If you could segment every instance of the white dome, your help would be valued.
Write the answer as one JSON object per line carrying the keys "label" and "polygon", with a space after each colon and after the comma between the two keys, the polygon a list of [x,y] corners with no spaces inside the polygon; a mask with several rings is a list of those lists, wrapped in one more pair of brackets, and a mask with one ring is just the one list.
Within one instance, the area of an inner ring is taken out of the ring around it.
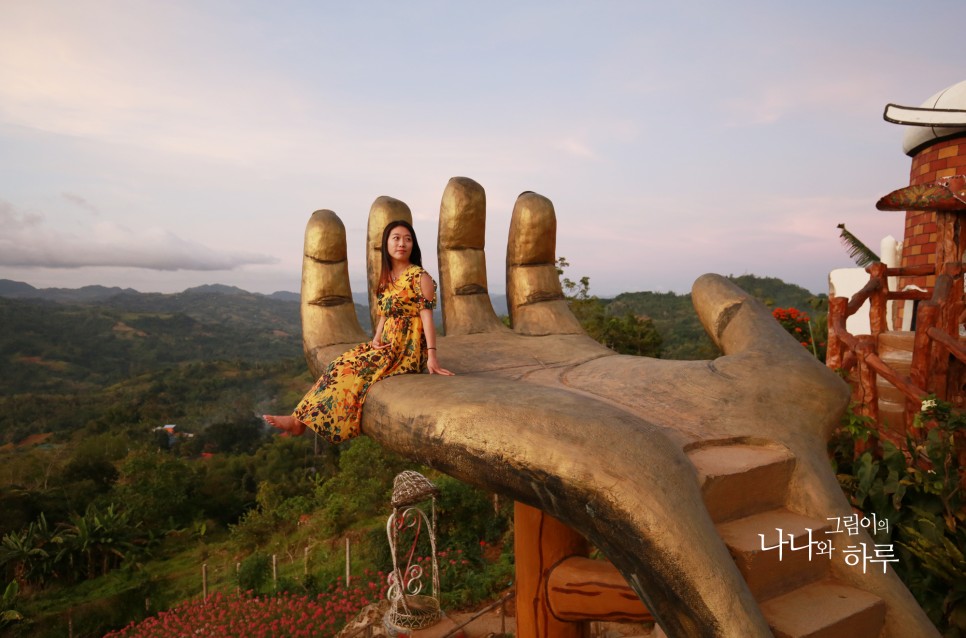
{"label": "white dome", "polygon": [[[918,148],[933,141],[966,132],[966,127],[957,126],[953,127],[935,126],[908,126],[903,137],[903,149],[907,155],[913,156]],[[951,109],[966,110],[966,81],[962,81],[933,95],[922,104],[920,108],[937,109]]]}

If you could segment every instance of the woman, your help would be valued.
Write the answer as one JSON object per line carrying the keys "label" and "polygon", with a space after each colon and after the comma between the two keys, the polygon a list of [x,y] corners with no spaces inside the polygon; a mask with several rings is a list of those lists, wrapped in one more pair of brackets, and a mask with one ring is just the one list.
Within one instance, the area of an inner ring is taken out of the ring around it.
{"label": "woman", "polygon": [[263,416],[271,425],[293,435],[301,435],[307,426],[335,444],[360,435],[361,409],[371,384],[381,379],[400,374],[421,372],[425,367],[431,374],[454,375],[439,365],[436,348],[437,338],[433,321],[436,286],[429,274],[422,268],[421,252],[412,226],[404,221],[392,221],[385,227],[382,239],[382,269],[378,287],[377,312],[379,317],[372,342],[361,344],[332,361],[313,387],[305,396],[290,416]]}

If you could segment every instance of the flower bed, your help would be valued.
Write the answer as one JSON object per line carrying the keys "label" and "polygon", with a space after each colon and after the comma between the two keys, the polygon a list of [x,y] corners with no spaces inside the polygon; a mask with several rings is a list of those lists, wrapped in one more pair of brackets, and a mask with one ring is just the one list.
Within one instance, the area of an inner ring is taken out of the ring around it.
{"label": "flower bed", "polygon": [[171,609],[107,635],[104,638],[171,638],[189,636],[226,636],[260,638],[324,638],[333,636],[364,607],[385,597],[385,574],[368,572],[362,577],[354,581],[354,586],[346,589],[341,578],[325,592],[313,597],[285,592],[272,596],[255,597],[247,594],[214,594],[206,601],[198,600],[186,601]]}

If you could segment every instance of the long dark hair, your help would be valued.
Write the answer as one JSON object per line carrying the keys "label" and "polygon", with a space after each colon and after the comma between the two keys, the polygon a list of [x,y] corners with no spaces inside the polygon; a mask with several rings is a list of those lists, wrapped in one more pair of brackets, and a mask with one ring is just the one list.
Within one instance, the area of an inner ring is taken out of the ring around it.
{"label": "long dark hair", "polygon": [[410,262],[415,265],[422,267],[421,252],[415,232],[411,224],[403,220],[396,220],[387,224],[383,232],[381,243],[381,253],[382,267],[378,286],[377,290],[381,292],[388,286],[391,280],[392,264],[387,247],[389,237],[392,230],[400,226],[406,228],[411,234],[413,241],[412,251],[410,257]]}

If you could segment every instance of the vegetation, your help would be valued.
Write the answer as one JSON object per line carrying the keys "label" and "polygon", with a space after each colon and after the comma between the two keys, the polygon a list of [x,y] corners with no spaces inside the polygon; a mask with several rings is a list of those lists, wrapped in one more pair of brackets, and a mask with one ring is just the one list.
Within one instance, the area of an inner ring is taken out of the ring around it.
{"label": "vegetation", "polygon": [[[291,407],[310,383],[300,351],[297,303],[217,290],[143,296],[129,291],[104,298],[95,290],[79,302],[0,298],[0,384],[0,560],[0,574],[6,583],[0,620],[14,636],[63,636],[71,625],[75,635],[100,635],[172,608],[187,617],[200,612],[201,566],[207,565],[208,586],[224,613],[265,613],[267,602],[297,600],[328,609],[331,594],[345,599],[339,579],[345,572],[344,542],[352,541],[352,574],[378,574],[391,568],[384,528],[393,476],[404,469],[420,470],[438,485],[439,554],[443,605],[451,610],[487,599],[509,585],[513,576],[511,504],[388,453],[364,437],[339,446],[319,445],[311,438],[276,437],[257,416]],[[661,296],[665,334],[653,311],[641,310],[637,301],[654,293],[636,293],[605,301],[589,295],[589,279],[564,283],[572,307],[590,334],[620,352],[664,356],[698,352],[679,327],[695,319],[688,296]],[[421,544],[417,553],[425,565],[431,551]],[[335,628],[346,619],[324,612]],[[273,554],[277,560],[277,579],[270,568]],[[762,279],[749,282],[772,292]]]}
{"label": "vegetation", "polygon": [[898,446],[879,437],[867,419],[849,411],[841,428],[830,444],[830,451],[840,482],[853,505],[867,515],[888,523],[873,536],[877,543],[894,544],[898,551],[897,573],[944,636],[951,638],[966,636],[966,560],[963,553],[966,546],[966,470],[961,453],[966,443],[966,417],[944,402],[931,398],[925,402],[912,430]]}
{"label": "vegetation", "polygon": [[205,627],[205,635],[262,638],[324,638],[332,636],[365,607],[385,597],[385,574],[366,572],[358,585],[346,586],[340,578],[324,592],[314,596],[288,592],[268,597],[257,597],[250,595],[216,593],[208,601],[194,600],[186,601],[169,610],[138,623],[132,623],[119,631],[108,633],[104,638],[178,638],[195,634],[199,627]]}
{"label": "vegetation", "polygon": [[[589,335],[620,353],[684,360],[711,359],[721,354],[705,331],[694,310],[690,294],[647,292],[623,293],[612,299],[600,299],[589,294],[589,277],[573,281],[564,276],[564,269],[570,265],[565,258],[559,258],[557,264],[563,289],[573,312]],[[735,284],[770,308],[792,310],[804,317],[804,326],[816,343],[815,355],[824,360],[823,346],[817,345],[826,340],[828,295],[816,295],[801,287],[776,278],[742,275],[727,277]]]}
{"label": "vegetation", "polygon": [[571,310],[589,336],[620,354],[656,357],[660,356],[662,339],[651,320],[627,310],[620,314],[608,311],[606,303],[595,296],[589,295],[589,277],[584,276],[577,283],[563,276],[565,268],[571,265],[562,257],[557,259],[557,270]]}

